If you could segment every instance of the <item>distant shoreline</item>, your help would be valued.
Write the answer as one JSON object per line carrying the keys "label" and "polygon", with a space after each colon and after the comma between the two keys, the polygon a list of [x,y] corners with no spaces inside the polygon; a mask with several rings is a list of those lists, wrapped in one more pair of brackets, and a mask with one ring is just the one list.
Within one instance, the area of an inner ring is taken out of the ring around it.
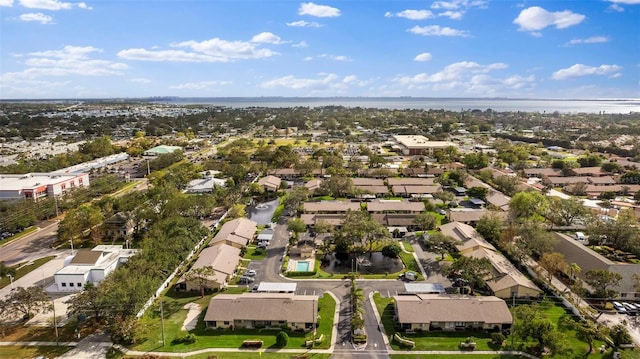
{"label": "distant shoreline", "polygon": [[18,102],[43,103],[59,102],[66,103],[88,102],[109,103],[127,102],[158,103],[180,105],[204,105],[237,108],[259,107],[278,108],[307,107],[322,107],[339,106],[355,108],[407,109],[426,110],[445,110],[458,112],[476,110],[485,111],[489,109],[496,112],[511,112],[515,111],[526,112],[553,113],[591,113],[626,114],[634,112],[640,112],[640,99],[543,99],[511,98],[444,98],[422,97],[191,97],[157,96],[159,97],[129,98],[80,99],[26,99],[0,100],[5,103]]}

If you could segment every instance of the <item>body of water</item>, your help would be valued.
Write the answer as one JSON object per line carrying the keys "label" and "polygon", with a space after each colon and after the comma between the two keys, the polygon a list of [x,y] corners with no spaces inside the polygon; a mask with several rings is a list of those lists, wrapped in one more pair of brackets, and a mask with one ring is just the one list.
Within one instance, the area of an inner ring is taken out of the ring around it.
{"label": "body of water", "polygon": [[526,112],[553,113],[610,113],[628,114],[632,112],[640,112],[640,99],[614,99],[580,100],[570,99],[566,100],[548,99],[498,99],[460,98],[411,98],[401,97],[389,98],[357,97],[313,98],[301,97],[297,98],[277,97],[243,98],[239,97],[230,97],[226,98],[176,98],[158,99],[158,102],[177,104],[200,104],[238,108],[257,107],[264,107],[279,108],[341,106],[352,108],[412,109],[461,111],[474,110],[480,110],[484,111],[488,109],[499,112],[517,111]]}

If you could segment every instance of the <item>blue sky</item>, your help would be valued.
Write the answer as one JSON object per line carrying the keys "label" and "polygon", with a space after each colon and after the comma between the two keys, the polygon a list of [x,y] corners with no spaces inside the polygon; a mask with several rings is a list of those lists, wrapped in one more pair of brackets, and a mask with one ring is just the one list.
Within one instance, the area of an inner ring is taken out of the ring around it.
{"label": "blue sky", "polygon": [[264,0],[260,1],[232,0],[104,0],[79,2],[58,0],[0,0],[0,98],[79,98],[170,96],[198,97],[257,96],[371,96],[574,98],[640,98],[640,0],[510,1],[456,0],[446,1],[357,0],[308,2]]}

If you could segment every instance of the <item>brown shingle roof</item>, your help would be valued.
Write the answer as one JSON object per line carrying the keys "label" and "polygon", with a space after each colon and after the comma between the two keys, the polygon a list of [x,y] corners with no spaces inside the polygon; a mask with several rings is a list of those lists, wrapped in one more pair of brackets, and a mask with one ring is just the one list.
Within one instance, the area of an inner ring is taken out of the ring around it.
{"label": "brown shingle roof", "polygon": [[341,201],[321,201],[319,202],[306,202],[303,204],[304,212],[310,213],[321,212],[345,212],[350,210],[353,211],[360,210],[361,207],[359,202]]}
{"label": "brown shingle roof", "polygon": [[353,184],[355,186],[384,186],[384,182],[382,179],[372,178],[352,178]]}
{"label": "brown shingle roof", "polygon": [[513,319],[505,301],[494,296],[480,297],[453,295],[425,294],[417,294],[413,295],[408,295],[394,296],[399,323],[420,323],[443,322],[475,322],[496,324],[505,323],[512,323]]}
{"label": "brown shingle roof", "polygon": [[214,244],[226,240],[234,242],[244,246],[253,238],[257,230],[257,223],[246,218],[238,218],[225,223],[210,243]]}
{"label": "brown shingle roof", "polygon": [[416,202],[392,200],[374,200],[376,201],[367,202],[367,210],[370,212],[401,211],[412,212],[421,212],[425,211],[425,206],[423,202]]}
{"label": "brown shingle roof", "polygon": [[314,323],[318,320],[316,314],[318,297],[310,295],[296,295],[292,293],[245,293],[241,294],[220,294],[211,298],[209,305],[204,318],[205,321],[222,321],[247,320],[270,321],[286,321],[290,323]]}

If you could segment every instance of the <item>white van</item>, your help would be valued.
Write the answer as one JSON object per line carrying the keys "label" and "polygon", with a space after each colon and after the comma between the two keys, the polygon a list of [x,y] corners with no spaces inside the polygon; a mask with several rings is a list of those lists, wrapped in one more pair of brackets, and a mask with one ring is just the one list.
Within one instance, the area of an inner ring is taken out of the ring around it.
{"label": "white van", "polygon": [[586,241],[586,237],[584,233],[582,232],[576,232],[575,237],[576,240],[581,241]]}

